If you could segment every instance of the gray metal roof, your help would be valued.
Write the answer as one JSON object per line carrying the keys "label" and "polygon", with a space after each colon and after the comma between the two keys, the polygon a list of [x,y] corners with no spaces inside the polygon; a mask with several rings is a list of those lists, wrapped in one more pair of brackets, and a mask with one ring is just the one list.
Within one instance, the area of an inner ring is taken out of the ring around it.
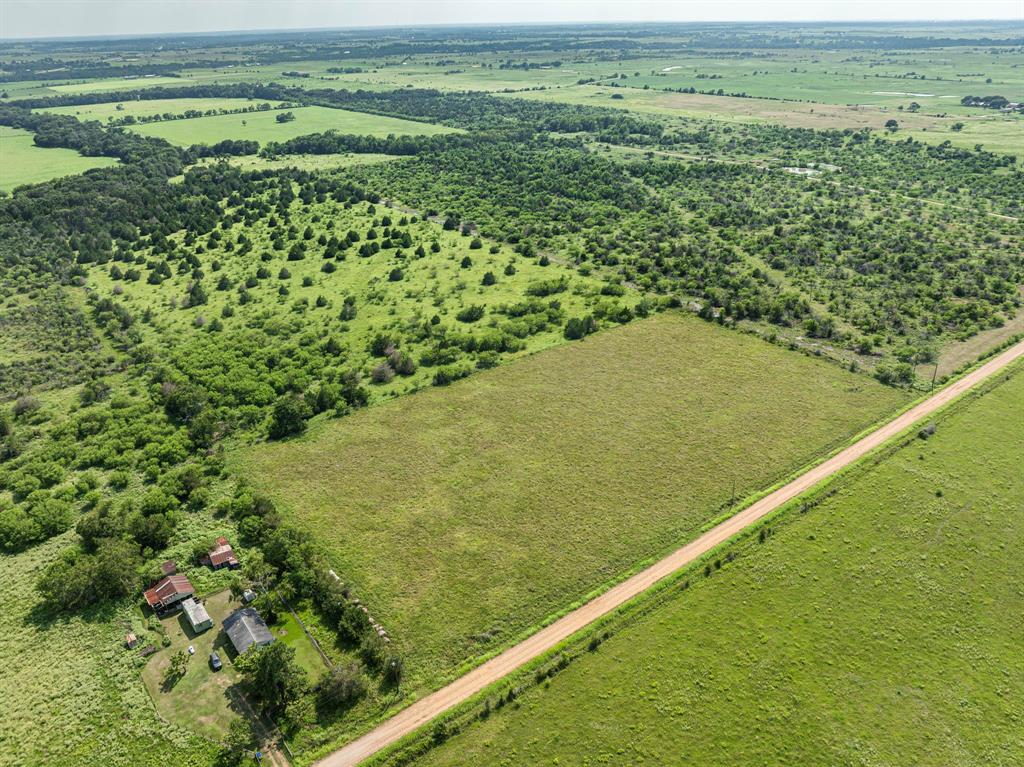
{"label": "gray metal roof", "polygon": [[182,601],[182,606],[190,623],[194,629],[206,623],[212,623],[212,620],[204,606],[190,597]]}
{"label": "gray metal roof", "polygon": [[274,637],[258,612],[253,607],[243,607],[233,613],[223,621],[223,626],[237,652],[241,654],[245,652],[253,645],[265,645],[274,641]]}

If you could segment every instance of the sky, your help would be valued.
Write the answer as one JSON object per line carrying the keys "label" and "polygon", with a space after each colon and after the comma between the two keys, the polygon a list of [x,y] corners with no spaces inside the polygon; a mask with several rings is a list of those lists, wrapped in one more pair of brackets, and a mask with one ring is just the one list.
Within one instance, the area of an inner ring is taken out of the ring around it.
{"label": "sky", "polygon": [[819,0],[588,0],[0,0],[0,38],[159,34],[266,29],[295,29],[442,24],[546,23],[594,21],[658,21],[923,20],[1010,19],[1024,22],[1024,0]]}

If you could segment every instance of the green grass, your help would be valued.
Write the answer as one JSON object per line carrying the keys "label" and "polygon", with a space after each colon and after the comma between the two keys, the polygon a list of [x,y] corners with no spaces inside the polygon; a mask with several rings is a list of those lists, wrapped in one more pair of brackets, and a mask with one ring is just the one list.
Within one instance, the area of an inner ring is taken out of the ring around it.
{"label": "green grass", "polygon": [[85,157],[70,149],[37,147],[33,142],[33,133],[0,125],[0,190],[9,192],[20,185],[37,183],[68,175],[75,175],[92,168],[112,166],[117,163],[116,159],[105,157]]}
{"label": "green grass", "polygon": [[234,455],[233,467],[280,500],[288,515],[328,546],[335,565],[395,639],[407,661],[412,686],[432,686],[451,675],[462,662],[492,651],[595,589],[690,538],[737,499],[774,482],[906,401],[906,395],[830,365],[672,312],[482,374],[443,390],[433,389],[324,425],[298,441],[260,446]]}
{"label": "green grass", "polygon": [[1020,587],[1020,549],[1024,541],[1024,481],[1024,418],[1024,374],[941,418],[933,438],[914,441],[875,466],[862,468],[838,485],[838,492],[804,515],[792,512],[776,520],[766,545],[752,538],[738,547],[739,558],[709,579],[697,575],[690,590],[668,592],[663,603],[627,624],[592,653],[585,653],[543,688],[536,688],[415,763],[424,767],[472,765],[739,764],[985,766],[1022,764],[1024,755],[1020,724],[1024,711],[1024,594]]}
{"label": "green grass", "polygon": [[39,609],[33,584],[44,566],[53,561],[75,536],[71,532],[17,555],[0,555],[0,652],[5,660],[0,682],[0,762],[11,767],[64,767],[90,761],[118,767],[165,764],[205,766],[212,761],[214,749],[190,731],[161,721],[139,678],[141,659],[123,646],[125,632],[131,629],[146,637],[137,606],[129,604],[89,610],[73,617],[53,616]]}
{"label": "green grass", "polygon": [[179,115],[192,110],[200,111],[246,109],[261,103],[276,105],[280,102],[240,98],[184,98],[176,99],[132,100],[128,101],[48,108],[38,111],[75,116],[78,120],[97,120],[105,122],[113,118],[123,118],[128,116],[143,117],[168,114]]}
{"label": "green grass", "polygon": [[304,632],[292,613],[282,608],[279,614],[277,622],[271,627],[277,641],[281,641],[296,651],[295,659],[297,664],[308,674],[310,682],[315,683],[325,676],[329,669],[318,652]]}
{"label": "green grass", "polygon": [[152,77],[134,77],[87,81],[60,85],[53,85],[48,88],[58,93],[67,94],[89,93],[93,92],[127,90],[143,87],[162,86],[171,86],[185,83],[179,78],[162,76]]}
{"label": "green grass", "polygon": [[299,136],[331,130],[346,133],[384,137],[390,134],[403,135],[431,135],[450,132],[454,129],[442,126],[350,111],[316,106],[308,106],[290,110],[295,117],[291,122],[279,123],[276,118],[284,113],[276,110],[266,112],[222,115],[184,120],[164,121],[132,126],[134,133],[163,138],[175,145],[212,144],[226,139],[241,140],[255,140],[260,142],[283,141]]}

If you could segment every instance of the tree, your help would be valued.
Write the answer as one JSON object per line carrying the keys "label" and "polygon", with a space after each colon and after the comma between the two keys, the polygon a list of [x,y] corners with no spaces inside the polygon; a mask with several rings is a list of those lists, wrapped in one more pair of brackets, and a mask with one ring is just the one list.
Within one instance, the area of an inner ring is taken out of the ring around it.
{"label": "tree", "polygon": [[894,132],[899,129],[899,124],[897,120],[891,118],[887,120],[884,127],[890,132]]}
{"label": "tree", "polygon": [[243,718],[238,718],[231,721],[227,735],[222,745],[218,764],[228,767],[237,767],[248,762],[255,748],[257,740],[252,723]]}
{"label": "tree", "polygon": [[309,407],[301,397],[288,394],[277,400],[272,411],[270,426],[268,434],[271,439],[279,439],[298,434],[305,430],[306,420],[311,415]]}
{"label": "tree", "polygon": [[250,650],[238,657],[235,664],[252,690],[259,703],[261,710],[272,715],[283,713],[291,703],[304,693],[308,686],[307,674],[295,663],[295,650],[281,641]]}
{"label": "tree", "polygon": [[287,111],[277,115],[275,119],[277,123],[285,123],[296,120],[295,115],[291,111]]}
{"label": "tree", "polygon": [[327,677],[321,684],[318,696],[318,704],[322,709],[332,712],[342,710],[350,706],[360,699],[365,693],[367,688],[362,668],[357,662],[339,664],[333,667]]}
{"label": "tree", "polygon": [[163,681],[165,685],[172,686],[186,674],[188,665],[188,656],[185,651],[179,650],[171,657],[169,665],[165,672]]}

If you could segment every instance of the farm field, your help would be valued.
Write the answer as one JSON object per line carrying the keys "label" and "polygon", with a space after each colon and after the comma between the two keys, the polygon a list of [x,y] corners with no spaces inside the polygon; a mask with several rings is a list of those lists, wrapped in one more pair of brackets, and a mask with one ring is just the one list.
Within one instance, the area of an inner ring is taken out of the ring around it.
{"label": "farm field", "polygon": [[448,127],[381,116],[316,106],[307,106],[289,110],[296,118],[291,121],[282,123],[277,121],[282,111],[221,115],[184,120],[163,121],[132,126],[133,131],[143,135],[162,138],[179,146],[187,146],[198,143],[212,144],[224,140],[255,140],[260,142],[283,141],[300,136],[332,130],[347,133],[384,137],[390,134],[403,135],[432,135],[453,131]]}
{"label": "farm field", "polygon": [[33,142],[33,136],[30,132],[0,125],[0,191],[8,192],[23,184],[31,184],[80,173],[93,168],[114,166],[118,161],[108,157],[86,157],[73,150],[61,148],[45,148],[36,146]]}
{"label": "farm field", "polygon": [[137,118],[168,114],[177,116],[190,111],[231,110],[254,108],[261,103],[276,106],[281,102],[236,98],[183,98],[175,99],[130,100],[125,101],[58,107],[49,107],[39,110],[50,113],[72,115],[81,120],[99,120],[103,122],[113,119],[131,116]]}
{"label": "farm field", "polygon": [[[1009,115],[978,114],[978,109],[969,114],[911,113],[878,106],[854,106],[682,93],[648,90],[632,87],[612,88],[590,85],[585,85],[502,95],[552,102],[608,107],[661,116],[743,123],[778,124],[796,128],[808,128],[820,130],[869,128],[897,142],[911,136],[916,140],[937,144],[948,141],[954,145],[972,149],[979,143],[989,151],[1020,155],[1024,142],[1024,117]],[[890,135],[883,130],[886,120],[896,118],[902,129]],[[958,132],[951,129],[957,124],[964,126]]]}
{"label": "farm field", "polygon": [[686,590],[670,589],[649,609],[628,620],[593,652],[584,652],[568,668],[414,762],[425,767],[448,765],[622,764],[830,764],[1013,765],[1024,757],[1018,724],[1024,692],[1022,598],[1016,579],[1017,551],[1024,540],[1024,487],[1018,467],[1024,462],[1024,421],[1006,417],[1024,407],[1024,374],[1018,373],[987,393],[939,417],[933,437],[914,440],[890,456],[839,481],[838,491],[803,514],[788,512],[771,523],[766,543],[752,537],[734,548],[739,558],[708,577],[694,573]]}
{"label": "farm field", "polygon": [[413,686],[435,686],[461,663],[498,648],[533,625],[693,535],[737,500],[778,480],[905,402],[905,395],[815,360],[672,312],[526,359],[443,390],[429,390],[315,429],[301,440],[241,450],[230,459],[237,470],[278,500],[289,516],[328,547],[334,564],[399,643]]}

